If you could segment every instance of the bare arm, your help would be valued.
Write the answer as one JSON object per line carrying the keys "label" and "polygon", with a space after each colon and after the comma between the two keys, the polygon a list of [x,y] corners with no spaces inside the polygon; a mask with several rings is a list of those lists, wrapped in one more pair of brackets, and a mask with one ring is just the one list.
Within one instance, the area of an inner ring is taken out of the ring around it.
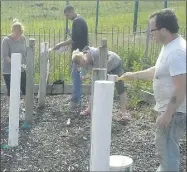
{"label": "bare arm", "polygon": [[181,104],[184,100],[186,96],[186,74],[180,74],[182,75],[173,76],[172,78],[174,85],[174,87],[171,100],[170,101],[166,110],[166,114],[173,115],[176,111],[176,110]]}
{"label": "bare arm", "polygon": [[69,39],[65,41],[60,43],[60,46],[65,46],[71,44],[73,42],[71,38],[69,38]]}
{"label": "bare arm", "polygon": [[169,59],[169,67],[170,75],[172,76],[173,86],[173,90],[171,99],[168,105],[166,110],[166,114],[171,115],[173,115],[176,111],[176,110],[184,100],[186,96],[186,52],[184,51],[178,50],[171,53]]}
{"label": "bare arm", "polygon": [[152,67],[145,70],[134,72],[130,72],[124,73],[122,77],[126,78],[125,77],[132,79],[148,80],[153,80],[154,75],[155,71],[155,66]]}
{"label": "bare arm", "polygon": [[65,46],[71,44],[73,43],[71,42],[73,42],[71,38],[63,42],[61,42],[55,45],[52,49],[53,50],[58,50],[60,47]]}

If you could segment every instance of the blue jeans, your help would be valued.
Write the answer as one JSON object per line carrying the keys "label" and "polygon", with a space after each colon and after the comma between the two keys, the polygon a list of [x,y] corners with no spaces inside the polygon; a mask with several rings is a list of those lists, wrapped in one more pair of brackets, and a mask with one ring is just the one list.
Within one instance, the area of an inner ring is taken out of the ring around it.
{"label": "blue jeans", "polygon": [[186,128],[186,114],[178,112],[174,114],[171,122],[168,126],[167,128],[157,128],[156,131],[155,143],[156,149],[160,164],[159,169],[158,167],[157,172],[161,171],[168,172],[179,172],[180,158],[179,140],[182,138],[185,132]]}
{"label": "blue jeans", "polygon": [[73,93],[71,101],[75,102],[76,103],[81,101],[82,87],[82,81],[80,77],[80,72],[77,68],[77,67],[73,62],[71,65],[71,74],[73,86]]}

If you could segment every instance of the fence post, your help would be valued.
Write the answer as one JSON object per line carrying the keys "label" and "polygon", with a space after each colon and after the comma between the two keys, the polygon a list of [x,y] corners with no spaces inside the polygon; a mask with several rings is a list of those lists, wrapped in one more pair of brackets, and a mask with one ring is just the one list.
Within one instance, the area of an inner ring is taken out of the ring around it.
{"label": "fence post", "polygon": [[49,44],[46,42],[40,44],[41,48],[39,49],[41,49],[40,64],[40,78],[39,89],[39,93],[38,98],[39,96],[38,102],[39,108],[43,108],[45,104],[46,93],[47,75],[47,64],[49,56],[48,55]]}
{"label": "fence post", "polygon": [[167,0],[164,0],[164,8],[167,8]]}
{"label": "fence post", "polygon": [[136,32],[137,24],[138,12],[139,4],[139,0],[135,0],[134,14],[133,28],[133,32]]}
{"label": "fence post", "polygon": [[[65,35],[64,34],[65,41],[67,39],[67,35],[69,30],[68,29],[68,19],[66,19],[66,24],[65,33],[64,31]],[[69,5],[69,0],[66,0],[66,5]]]}
{"label": "fence post", "polygon": [[95,28],[95,40],[97,46],[97,39],[98,27],[99,13],[99,0],[97,0],[96,9],[96,15]]}
{"label": "fence post", "polygon": [[96,9],[96,17],[95,30],[95,34],[97,34],[98,25],[98,21],[99,11],[99,0],[97,0]]}
{"label": "fence post", "polygon": [[93,106],[93,100],[94,88],[94,84],[96,80],[106,80],[107,78],[107,51],[108,53],[107,48],[107,39],[102,39],[101,45],[103,46],[99,47],[100,55],[98,59],[94,59],[97,61],[95,61],[95,65],[92,71],[92,82],[91,99],[91,110]]}
{"label": "fence post", "polygon": [[90,171],[109,171],[109,167],[110,161],[109,163],[110,155],[111,131],[112,117],[113,102],[114,92],[114,82],[110,81],[96,81],[94,85],[93,113],[92,117],[91,138],[91,150],[90,167]]}
{"label": "fence post", "polygon": [[8,142],[8,146],[12,147],[17,146],[18,146],[19,125],[19,116],[20,98],[20,88],[21,70],[21,61],[22,55],[19,53],[15,53],[11,54],[11,75],[10,90],[10,94],[9,113],[9,131]]}
{"label": "fence post", "polygon": [[148,58],[149,45],[150,37],[150,25],[148,20],[147,30],[146,41],[146,45],[144,58],[144,62],[147,62]]}
{"label": "fence post", "polygon": [[[107,43],[107,39],[105,38],[103,38],[101,42],[101,47],[99,47],[100,53],[100,68],[105,68],[106,70],[107,66],[107,58],[108,54]],[[107,73],[106,74],[107,76]]]}
{"label": "fence post", "polygon": [[34,65],[35,57],[35,39],[31,38],[29,40],[29,47],[27,47],[27,55],[26,72],[26,92],[25,105],[26,109],[25,116],[25,121],[27,124],[31,124],[32,123],[33,115],[33,106],[34,88],[34,81],[35,69]]}

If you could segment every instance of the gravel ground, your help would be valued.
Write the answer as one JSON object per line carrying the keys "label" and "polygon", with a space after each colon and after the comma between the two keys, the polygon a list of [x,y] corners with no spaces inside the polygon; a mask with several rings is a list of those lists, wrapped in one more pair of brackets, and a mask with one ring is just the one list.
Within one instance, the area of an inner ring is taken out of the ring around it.
{"label": "gravel ground", "polygon": [[[74,111],[69,111],[63,102],[70,95],[46,96],[46,107],[42,110],[37,108],[36,96],[34,99],[34,124],[30,130],[20,130],[19,135],[19,146],[15,148],[9,149],[1,148],[1,171],[78,171],[88,171],[89,167],[90,147],[90,117],[83,117],[78,115],[78,112]],[[133,118],[131,122],[125,124],[117,120],[116,112],[119,106],[117,99],[114,103],[113,121],[112,126],[111,155],[119,154],[131,157],[134,161],[133,166],[133,171],[155,171],[158,166],[158,161],[155,155],[154,136],[155,124],[155,113],[151,110],[152,106],[143,105],[135,110],[131,111]],[[5,102],[6,98],[5,96],[1,95],[1,145],[6,145],[8,136],[4,129],[8,124],[8,109]],[[186,139],[185,137],[180,141],[181,155],[181,171],[186,171]],[[84,106],[89,97],[84,96]],[[68,118],[72,119],[70,125],[67,125]]]}

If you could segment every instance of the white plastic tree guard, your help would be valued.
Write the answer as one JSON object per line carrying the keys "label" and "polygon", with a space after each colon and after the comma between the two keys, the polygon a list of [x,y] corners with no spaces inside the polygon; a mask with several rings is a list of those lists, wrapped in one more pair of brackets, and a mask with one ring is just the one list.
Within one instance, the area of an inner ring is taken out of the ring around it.
{"label": "white plastic tree guard", "polygon": [[107,75],[107,80],[110,81],[117,82],[117,79],[118,75],[114,75],[111,74]]}
{"label": "white plastic tree guard", "polygon": [[109,171],[109,162],[110,152],[111,134],[112,114],[113,105],[114,89],[114,82],[110,81],[107,81],[101,80],[99,81],[95,81],[94,86],[93,108],[92,118],[91,135],[91,152],[90,167],[90,171]]}
{"label": "white plastic tree guard", "polygon": [[14,53],[12,54],[11,55],[11,74],[10,91],[10,95],[9,114],[9,131],[8,142],[8,146],[13,147],[18,146],[19,125],[19,116],[20,98],[20,87],[21,69],[21,61],[22,55],[19,53]]}
{"label": "white plastic tree guard", "polygon": [[115,171],[128,172],[132,172],[133,161],[130,157],[126,156],[118,155],[114,155],[110,156],[110,171]]}

